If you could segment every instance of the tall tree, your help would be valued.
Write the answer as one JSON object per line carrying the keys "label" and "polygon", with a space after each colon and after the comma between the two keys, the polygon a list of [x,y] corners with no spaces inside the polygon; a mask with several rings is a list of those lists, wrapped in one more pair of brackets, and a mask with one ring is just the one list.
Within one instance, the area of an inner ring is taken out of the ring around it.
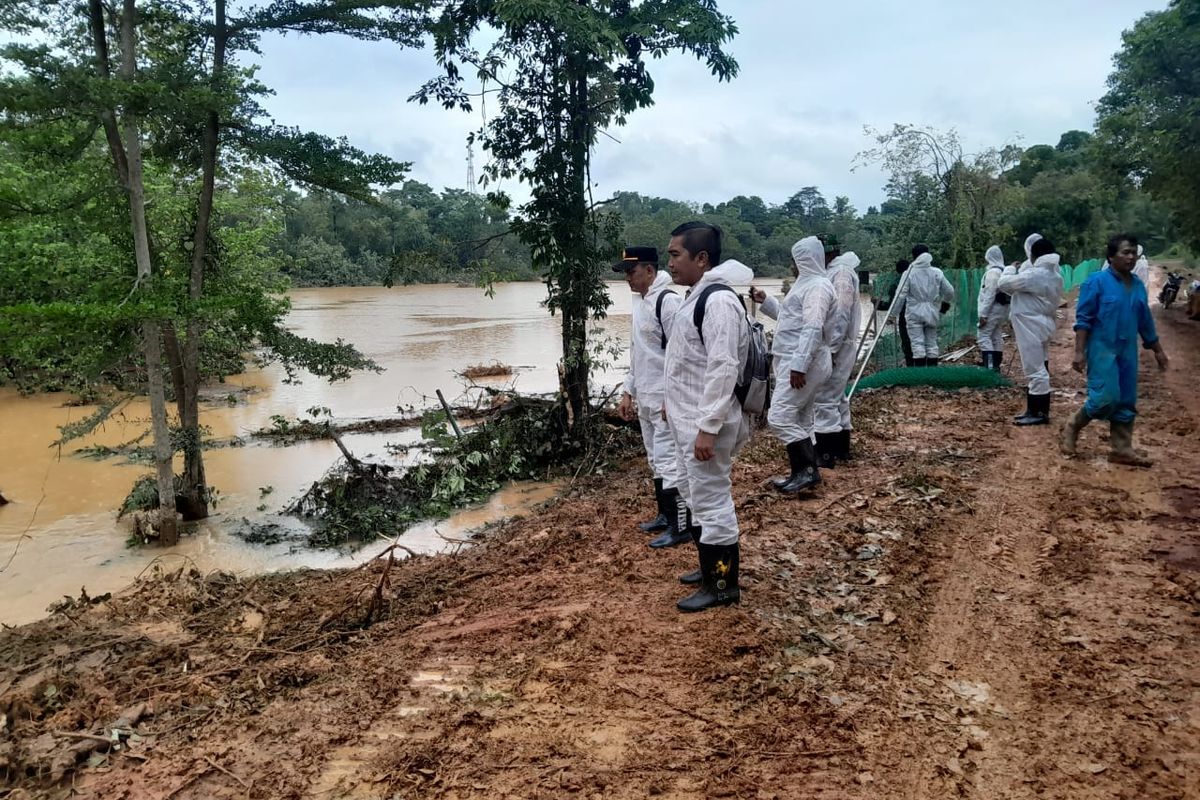
{"label": "tall tree", "polygon": [[1102,151],[1111,169],[1145,188],[1174,212],[1183,234],[1193,248],[1200,248],[1200,127],[1200,0],[1173,0],[1166,11],[1148,13],[1123,35],[1123,47],[1114,57],[1115,68],[1108,80],[1109,92],[1099,101],[1097,130]]}
{"label": "tall tree", "polygon": [[[424,85],[413,98],[423,103],[435,100],[450,108],[470,109],[476,96],[495,94],[492,116],[476,137],[489,157],[484,179],[517,178],[529,185],[532,197],[515,215],[512,228],[530,248],[533,263],[548,285],[548,308],[562,317],[562,381],[570,422],[586,419],[590,362],[587,334],[588,320],[602,317],[609,302],[600,263],[612,249],[589,194],[591,152],[600,130],[624,123],[629,113],[652,104],[653,85],[646,62],[675,51],[696,55],[720,81],[733,78],[738,64],[721,48],[737,32],[732,20],[720,13],[713,0],[451,0],[432,2],[434,46],[443,74]],[[462,70],[471,70],[481,85],[479,92],[470,93]],[[697,115],[695,124],[704,125],[703,115]]]}
{"label": "tall tree", "polygon": [[[8,0],[2,9],[6,20],[20,31],[38,33],[38,43],[14,42],[0,50],[0,58],[19,69],[2,79],[0,106],[8,130],[74,124],[72,135],[85,143],[102,127],[116,172],[129,204],[137,282],[156,274],[153,314],[144,319],[143,355],[153,405],[161,378],[159,348],[165,343],[180,425],[178,441],[184,453],[184,473],[177,502],[186,519],[198,519],[208,514],[208,490],[200,444],[199,397],[205,337],[230,326],[251,331],[289,367],[302,365],[319,374],[343,378],[348,368],[369,363],[346,345],[322,346],[290,335],[280,324],[284,305],[270,301],[265,285],[232,287],[219,280],[217,297],[205,290],[211,274],[221,275],[223,226],[214,217],[223,172],[265,163],[291,181],[366,198],[373,184],[394,184],[408,167],[385,158],[363,154],[342,141],[261,123],[265,115],[256,100],[267,91],[233,56],[238,51],[253,51],[263,32],[329,33],[415,42],[420,29],[404,4],[299,2],[286,0],[260,5],[239,3],[239,18],[227,19],[225,1],[147,0],[139,6],[131,0],[114,9],[97,0],[63,6],[38,0]],[[147,218],[150,206],[141,177],[143,149],[157,172],[173,176],[153,207],[169,207],[180,192],[192,192],[195,199],[181,231],[155,242],[151,233],[164,225]],[[113,76],[108,41],[121,41],[120,71]],[[160,482],[160,499],[165,507],[173,496]],[[156,415],[156,435],[160,442],[167,439]]]}

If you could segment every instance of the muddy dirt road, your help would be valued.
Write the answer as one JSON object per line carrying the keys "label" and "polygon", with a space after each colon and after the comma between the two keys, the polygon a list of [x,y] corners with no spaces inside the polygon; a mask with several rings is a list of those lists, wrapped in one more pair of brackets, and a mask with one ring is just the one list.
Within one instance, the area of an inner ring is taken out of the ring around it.
{"label": "muddy dirt road", "polygon": [[[745,530],[742,606],[688,617],[676,614],[677,575],[693,567],[691,548],[651,553],[632,524],[648,512],[644,467],[583,482],[542,512],[486,534],[486,544],[452,556],[373,563],[360,571],[271,576],[245,581],[184,573],[149,580],[114,599],[0,634],[0,796],[138,798],[981,798],[1200,798],[1200,410],[1195,387],[1200,327],[1172,312],[1159,326],[1174,369],[1162,375],[1144,361],[1138,444],[1158,460],[1152,471],[1108,465],[1104,427],[1089,426],[1074,461],[1056,453],[1057,428],[1083,397],[1055,395],[1052,427],[1019,430],[1008,423],[1021,404],[1020,389],[950,393],[908,388],[871,393],[858,401],[855,465],[830,472],[818,497],[797,503],[761,487],[782,460],[779,447],[762,435],[736,466],[737,502]],[[1084,383],[1069,370],[1070,334],[1065,321],[1052,352],[1053,380],[1069,395]],[[122,715],[136,735],[118,752],[98,741]]]}

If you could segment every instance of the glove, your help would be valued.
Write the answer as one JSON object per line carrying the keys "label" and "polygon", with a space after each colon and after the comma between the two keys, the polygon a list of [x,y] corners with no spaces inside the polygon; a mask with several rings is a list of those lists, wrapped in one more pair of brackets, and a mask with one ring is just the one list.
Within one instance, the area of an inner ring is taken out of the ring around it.
{"label": "glove", "polygon": [[947,302],[942,302],[940,306],[940,314],[944,314],[951,308],[951,304]]}

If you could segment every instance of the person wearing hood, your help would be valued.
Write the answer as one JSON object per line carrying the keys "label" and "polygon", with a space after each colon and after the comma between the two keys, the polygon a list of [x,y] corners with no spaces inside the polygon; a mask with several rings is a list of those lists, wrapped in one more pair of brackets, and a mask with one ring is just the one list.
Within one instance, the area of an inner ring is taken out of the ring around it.
{"label": "person wearing hood", "polygon": [[[680,497],[678,529],[687,531],[697,546],[700,570],[681,576],[682,583],[698,585],[696,591],[676,604],[680,611],[693,612],[739,602],[739,527],[732,495],[731,471],[733,459],[749,437],[749,421],[734,393],[751,341],[746,313],[733,286],[751,283],[754,271],[735,260],[721,262],[721,230],[704,222],[688,222],[673,229],[669,247],[669,268],[676,283],[689,288],[668,334],[665,367],[665,414],[675,441]],[[703,315],[697,305],[703,300]]]}
{"label": "person wearing hood", "polygon": [[844,392],[855,365],[861,321],[858,268],[862,262],[854,252],[841,253],[837,241],[831,236],[825,240],[826,273],[832,282],[836,299],[834,311],[835,322],[829,342],[832,361],[832,371],[830,377],[818,391],[816,406],[816,448],[820,467],[834,467],[836,460],[850,460],[851,428],[850,404]]}
{"label": "person wearing hood", "polygon": [[986,266],[978,299],[978,318],[977,343],[982,355],[983,367],[1000,371],[1003,358],[1002,326],[1008,321],[1010,300],[1008,295],[997,290],[997,285],[1005,267],[1003,252],[999,246],[993,245],[985,253]]}
{"label": "person wearing hood", "polygon": [[1035,243],[1043,238],[1041,234],[1036,232],[1030,234],[1025,240],[1023,244],[1023,248],[1026,255],[1026,260],[1020,264],[1018,269],[1023,269],[1031,266],[1033,261],[1032,254],[1032,248]]}
{"label": "person wearing hood", "polygon": [[1138,243],[1137,248],[1137,259],[1131,273],[1135,276],[1148,288],[1150,267],[1148,260],[1144,254],[1144,247]]}
{"label": "person wearing hood", "polygon": [[1014,418],[1014,423],[1021,426],[1048,424],[1051,392],[1048,365],[1048,345],[1056,327],[1055,312],[1063,297],[1063,281],[1059,268],[1060,258],[1051,242],[1039,236],[1030,246],[1030,261],[1018,268],[1011,265],[1005,268],[997,284],[997,290],[1010,295],[1010,319],[1024,373],[1028,381],[1026,411]]}
{"label": "person wearing hood", "polygon": [[1160,369],[1165,370],[1170,362],[1158,339],[1145,285],[1133,276],[1134,263],[1140,248],[1133,236],[1121,234],[1111,238],[1106,249],[1111,269],[1092,274],[1081,284],[1074,327],[1076,338],[1072,368],[1087,375],[1087,400],[1062,430],[1061,448],[1065,455],[1075,455],[1078,435],[1090,421],[1107,419],[1110,424],[1110,462],[1146,468],[1152,463],[1132,448],[1133,426],[1136,415],[1138,360],[1137,339],[1141,338],[1144,348],[1153,351]]}
{"label": "person wearing hood", "polygon": [[622,419],[639,421],[644,445],[653,478],[658,512],[656,518],[638,525],[645,532],[662,532],[648,543],[655,548],[679,545],[691,540],[686,530],[680,531],[675,524],[678,503],[677,464],[673,437],[662,415],[665,360],[667,337],[682,299],[668,288],[671,282],[669,273],[658,270],[658,250],[654,247],[627,247],[613,270],[622,273],[634,294],[631,327],[630,364],[623,386],[624,390],[617,409]]}
{"label": "person wearing hood", "polygon": [[955,295],[954,289],[941,270],[932,264],[932,257],[926,244],[918,244],[912,248],[913,260],[908,269],[908,279],[901,288],[900,294],[912,347],[915,366],[936,366],[939,360],[938,329],[941,314],[947,310]]}
{"label": "person wearing hood", "polygon": [[777,320],[772,346],[775,386],[766,420],[772,431],[784,444],[789,458],[790,474],[773,482],[779,491],[792,495],[813,488],[821,482],[814,440],[817,396],[833,370],[829,343],[837,323],[835,311],[837,302],[835,290],[827,274],[825,245],[815,236],[808,236],[792,246],[793,270],[797,278],[782,303],[773,297],[767,297],[759,290],[752,290],[752,296],[762,304],[761,309],[765,315]]}

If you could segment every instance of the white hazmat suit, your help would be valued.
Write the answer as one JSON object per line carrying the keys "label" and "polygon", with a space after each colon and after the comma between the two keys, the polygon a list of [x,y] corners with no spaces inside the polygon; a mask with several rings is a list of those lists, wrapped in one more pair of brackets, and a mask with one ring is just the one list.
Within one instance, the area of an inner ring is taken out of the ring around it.
{"label": "white hazmat suit", "polygon": [[[671,330],[678,309],[683,301],[679,295],[669,291],[672,276],[664,270],[658,272],[645,296],[635,295],[632,308],[630,365],[623,387],[637,403],[639,420],[648,462],[654,477],[662,480],[664,489],[676,488],[678,472],[674,441],[668,425],[662,416],[666,350],[664,346],[665,333]],[[657,312],[661,298],[661,322]]]}
{"label": "white hazmat suit", "polygon": [[1150,266],[1148,260],[1144,254],[1144,249],[1142,245],[1137,245],[1137,252],[1138,257],[1133,270],[1133,274],[1141,280],[1144,285],[1148,287]]}
{"label": "white hazmat suit", "polygon": [[1048,356],[1048,343],[1056,328],[1055,312],[1063,297],[1063,281],[1059,270],[1060,258],[1057,253],[1040,256],[1031,266],[1018,268],[1011,266],[1005,268],[998,282],[997,289],[1011,296],[1010,319],[1025,374],[1029,381],[1028,390],[1030,395],[1048,395],[1051,390],[1047,366]]}
{"label": "white hazmat suit", "polygon": [[940,304],[952,302],[956,293],[942,271],[933,265],[931,253],[923,253],[913,260],[907,271],[908,277],[900,291],[904,309],[914,359],[937,359],[939,355],[938,329],[941,313]]}
{"label": "white hazmat suit", "polygon": [[[816,236],[800,239],[792,248],[792,256],[798,272],[796,279],[782,303],[771,296],[762,305],[762,313],[777,320],[772,346],[775,385],[767,420],[773,432],[785,445],[812,439],[816,426],[816,396],[831,375],[832,363],[829,342],[836,325],[836,294],[825,268],[824,246]],[[798,390],[791,386],[790,375],[793,371],[805,374],[805,385]]]}
{"label": "white hazmat suit", "polygon": [[977,306],[978,318],[984,322],[978,326],[977,343],[982,353],[1003,351],[1002,326],[1008,321],[1010,307],[1004,293],[998,292],[997,287],[1005,266],[1003,253],[1000,247],[993,245],[985,252],[985,259],[987,263],[981,285]]}
{"label": "white hazmat suit", "polygon": [[857,269],[862,262],[854,252],[847,252],[837,257],[828,265],[826,273],[831,281],[835,292],[835,323],[829,343],[832,360],[832,373],[818,393],[816,407],[816,433],[829,434],[852,429],[849,400],[845,395],[845,389],[855,364],[862,314],[859,298],[859,281]]}
{"label": "white hazmat suit", "polygon": [[[670,428],[674,437],[679,474],[677,488],[692,513],[693,523],[701,527],[700,542],[709,545],[732,545],[738,543],[739,529],[731,491],[732,460],[749,436],[749,422],[733,393],[749,348],[749,329],[742,304],[734,292],[716,291],[707,297],[703,322],[703,339],[693,320],[696,299],[709,284],[745,285],[753,281],[753,270],[734,260],[728,260],[706,272],[687,294],[675,316],[669,335],[665,367],[665,405]],[[716,435],[713,459],[697,461],[694,452],[695,439],[701,431]]]}
{"label": "white hazmat suit", "polygon": [[1019,266],[1022,270],[1032,265],[1032,258],[1031,249],[1034,243],[1044,238],[1040,233],[1031,233],[1024,242],[1023,247],[1027,259]]}

